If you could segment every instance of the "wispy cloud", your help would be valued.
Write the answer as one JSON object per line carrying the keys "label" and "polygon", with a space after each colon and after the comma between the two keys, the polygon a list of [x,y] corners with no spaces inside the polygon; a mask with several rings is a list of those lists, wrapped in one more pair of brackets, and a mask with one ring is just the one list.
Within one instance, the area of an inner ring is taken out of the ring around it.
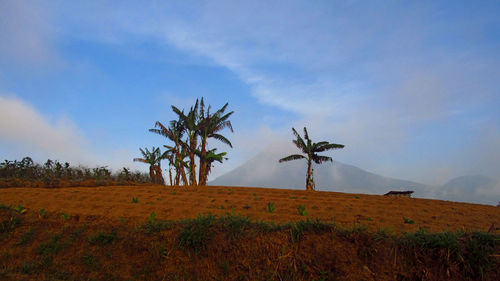
{"label": "wispy cloud", "polygon": [[11,146],[15,146],[19,157],[38,155],[41,157],[54,158],[64,161],[75,161],[79,163],[95,162],[95,158],[88,149],[88,142],[82,135],[72,121],[67,118],[61,117],[54,121],[50,121],[47,117],[43,115],[33,107],[22,100],[14,97],[0,96],[0,139]]}

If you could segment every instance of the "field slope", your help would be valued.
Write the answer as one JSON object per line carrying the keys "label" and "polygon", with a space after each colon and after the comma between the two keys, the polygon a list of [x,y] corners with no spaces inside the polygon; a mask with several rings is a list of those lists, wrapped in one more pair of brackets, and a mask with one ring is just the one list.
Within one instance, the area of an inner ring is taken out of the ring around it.
{"label": "field slope", "polygon": [[500,248],[499,235],[484,233],[500,224],[500,209],[492,206],[410,198],[390,198],[382,196],[328,192],[308,192],[294,190],[212,186],[194,189],[153,186],[118,186],[90,188],[20,188],[0,189],[0,279],[5,280],[482,280],[496,280],[500,277],[498,256]]}

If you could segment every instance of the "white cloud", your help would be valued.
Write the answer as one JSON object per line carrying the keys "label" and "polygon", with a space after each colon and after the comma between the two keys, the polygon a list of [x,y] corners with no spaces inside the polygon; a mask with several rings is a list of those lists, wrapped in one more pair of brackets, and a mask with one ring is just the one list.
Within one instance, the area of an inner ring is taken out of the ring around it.
{"label": "white cloud", "polygon": [[90,161],[94,162],[95,158],[88,150],[88,143],[70,119],[62,117],[54,122],[52,122],[32,106],[26,103],[22,100],[14,97],[0,96],[0,140],[10,146],[16,148],[15,152],[11,151],[10,154],[16,154],[20,157],[28,156],[36,154],[42,157],[53,158],[63,161],[71,161],[79,163],[87,163]]}

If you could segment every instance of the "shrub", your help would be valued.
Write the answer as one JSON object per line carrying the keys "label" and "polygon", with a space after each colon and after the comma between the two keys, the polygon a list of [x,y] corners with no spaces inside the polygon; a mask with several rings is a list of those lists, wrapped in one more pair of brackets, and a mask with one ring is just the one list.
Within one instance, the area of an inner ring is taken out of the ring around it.
{"label": "shrub", "polygon": [[58,234],[54,234],[51,238],[51,240],[47,242],[40,244],[40,245],[37,250],[37,254],[44,256],[51,256],[59,252],[62,246],[59,242],[62,236]]}
{"label": "shrub", "polygon": [[332,224],[330,224],[319,221],[318,219],[312,220],[307,219],[306,221],[301,221],[297,222],[294,224],[292,224],[290,229],[292,242],[297,241],[298,241],[303,234],[304,232],[315,231],[315,232],[329,230],[327,229],[331,229],[335,226]]}
{"label": "shrub", "polygon": [[33,237],[34,231],[31,227],[30,227],[26,233],[14,244],[17,246],[21,246],[25,245],[31,241]]}
{"label": "shrub", "polygon": [[404,217],[403,216],[403,220],[405,224],[414,224],[414,220]]}
{"label": "shrub", "polygon": [[45,218],[47,217],[47,213],[45,209],[40,209],[39,214],[39,218]]}
{"label": "shrub", "polygon": [[198,252],[206,247],[206,242],[211,239],[213,234],[210,228],[213,224],[214,220],[214,217],[211,213],[205,216],[199,215],[196,219],[186,220],[184,229],[179,233],[178,238],[179,244],[182,248],[187,249],[191,249]]}
{"label": "shrub", "polygon": [[113,230],[111,233],[107,233],[99,232],[95,235],[88,238],[88,242],[93,245],[98,245],[102,246],[108,244],[109,244],[118,239],[119,239],[118,235],[117,235],[116,231]]}
{"label": "shrub", "polygon": [[275,206],[273,202],[269,202],[267,205],[266,211],[270,213],[273,213],[275,209]]}
{"label": "shrub", "polygon": [[250,224],[251,224],[250,220],[248,216],[244,216],[233,214],[232,214],[220,218],[219,220],[223,225],[230,239],[239,237],[244,231],[250,228]]}
{"label": "shrub", "polygon": [[306,210],[306,207],[304,205],[300,205],[298,208],[298,211],[299,215],[303,216],[307,216],[308,214]]}

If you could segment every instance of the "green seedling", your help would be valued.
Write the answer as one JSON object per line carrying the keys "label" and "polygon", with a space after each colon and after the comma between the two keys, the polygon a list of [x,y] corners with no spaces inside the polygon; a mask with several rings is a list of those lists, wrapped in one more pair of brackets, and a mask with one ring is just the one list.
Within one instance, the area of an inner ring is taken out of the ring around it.
{"label": "green seedling", "polygon": [[275,208],[275,206],[273,202],[269,202],[267,205],[267,212],[272,213],[274,212]]}
{"label": "green seedling", "polygon": [[298,213],[302,216],[307,216],[308,214],[306,210],[306,207],[303,205],[302,205],[298,207]]}
{"label": "green seedling", "polygon": [[156,214],[154,212],[151,212],[148,218],[149,222],[152,224],[156,223],[155,222],[155,220]]}
{"label": "green seedling", "polygon": [[66,220],[65,221],[69,220],[70,217],[71,216],[65,213],[64,213],[60,216],[64,219],[62,220]]}
{"label": "green seedling", "polygon": [[22,214],[26,213],[27,211],[28,210],[21,205],[19,205],[15,207],[14,210],[19,213]]}
{"label": "green seedling", "polygon": [[137,197],[132,197],[132,203],[138,203],[139,201]]}
{"label": "green seedling", "polygon": [[47,213],[45,209],[44,210],[43,208],[39,210],[39,218],[45,218],[47,217]]}
{"label": "green seedling", "polygon": [[414,224],[414,220],[404,217],[403,216],[404,223],[407,224]]}

